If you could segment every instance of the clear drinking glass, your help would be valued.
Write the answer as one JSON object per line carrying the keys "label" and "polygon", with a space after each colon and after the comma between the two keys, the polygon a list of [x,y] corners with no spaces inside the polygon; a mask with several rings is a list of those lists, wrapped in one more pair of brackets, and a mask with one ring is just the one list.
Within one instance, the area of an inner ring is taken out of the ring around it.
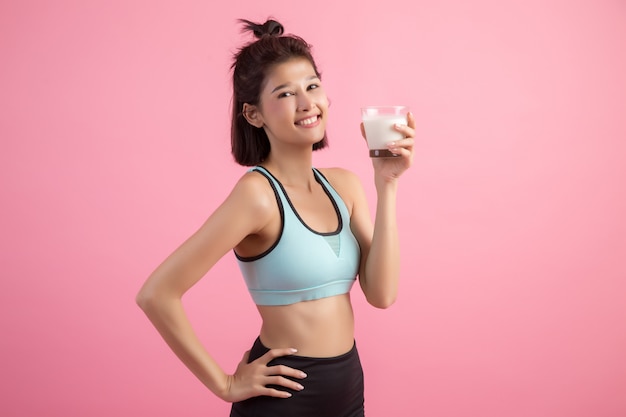
{"label": "clear drinking glass", "polygon": [[391,142],[403,139],[404,135],[393,128],[395,124],[407,125],[407,114],[410,109],[406,106],[369,106],[361,108],[362,119],[364,126],[365,134],[369,149],[370,157],[393,157],[397,156],[392,153],[387,149],[386,145]]}

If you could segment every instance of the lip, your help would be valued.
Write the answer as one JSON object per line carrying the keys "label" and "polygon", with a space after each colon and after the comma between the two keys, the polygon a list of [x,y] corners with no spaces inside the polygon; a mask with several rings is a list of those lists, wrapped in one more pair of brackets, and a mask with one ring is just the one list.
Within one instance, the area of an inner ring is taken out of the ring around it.
{"label": "lip", "polygon": [[[294,123],[297,127],[306,128],[310,128],[315,127],[319,125],[321,120],[321,114],[316,114],[318,115],[311,115],[304,118],[302,118],[298,120]],[[306,124],[301,124],[301,122],[312,118],[315,116],[316,120],[310,123]]]}

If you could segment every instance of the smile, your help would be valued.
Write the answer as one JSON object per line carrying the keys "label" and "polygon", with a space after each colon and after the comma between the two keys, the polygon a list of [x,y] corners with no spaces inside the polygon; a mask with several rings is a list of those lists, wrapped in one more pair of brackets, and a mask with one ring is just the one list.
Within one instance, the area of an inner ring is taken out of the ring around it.
{"label": "smile", "polygon": [[295,123],[296,125],[305,126],[309,126],[319,121],[319,115],[315,115],[315,116],[310,117],[299,121]]}

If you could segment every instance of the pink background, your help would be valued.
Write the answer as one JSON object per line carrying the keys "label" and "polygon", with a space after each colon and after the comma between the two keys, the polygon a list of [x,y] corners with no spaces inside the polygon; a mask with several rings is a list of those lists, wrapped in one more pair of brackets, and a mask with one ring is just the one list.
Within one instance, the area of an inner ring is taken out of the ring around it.
{"label": "pink background", "polygon": [[[134,303],[135,292],[156,265],[203,222],[244,171],[229,156],[230,57],[245,40],[234,20],[240,17],[263,21],[270,14],[312,43],[332,103],[329,133],[331,148],[316,155],[316,166],[342,165],[360,174],[373,203],[371,167],[358,129],[361,104],[407,104],[418,118],[415,166],[402,180],[399,208],[403,258],[400,297],[392,308],[383,312],[369,307],[355,286],[358,342],[366,374],[367,416],[626,417],[626,6],[623,1],[426,1],[366,2],[265,0],[156,2],[119,1],[5,1],[0,4],[0,178],[2,215],[0,219],[0,416],[172,416],[227,415],[228,405],[213,397],[174,357]],[[231,372],[258,332],[259,320],[231,255],[226,257],[185,298],[188,312],[203,341],[225,369]]]}

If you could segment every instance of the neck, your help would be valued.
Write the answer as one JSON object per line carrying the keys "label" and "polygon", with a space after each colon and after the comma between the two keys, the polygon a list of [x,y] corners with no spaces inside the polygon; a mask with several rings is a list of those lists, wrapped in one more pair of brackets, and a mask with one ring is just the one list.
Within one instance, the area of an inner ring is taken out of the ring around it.
{"label": "neck", "polygon": [[273,150],[266,160],[261,164],[280,180],[283,185],[291,187],[303,187],[311,189],[315,181],[312,169],[312,151],[305,153],[285,155],[281,153],[280,158]]}

